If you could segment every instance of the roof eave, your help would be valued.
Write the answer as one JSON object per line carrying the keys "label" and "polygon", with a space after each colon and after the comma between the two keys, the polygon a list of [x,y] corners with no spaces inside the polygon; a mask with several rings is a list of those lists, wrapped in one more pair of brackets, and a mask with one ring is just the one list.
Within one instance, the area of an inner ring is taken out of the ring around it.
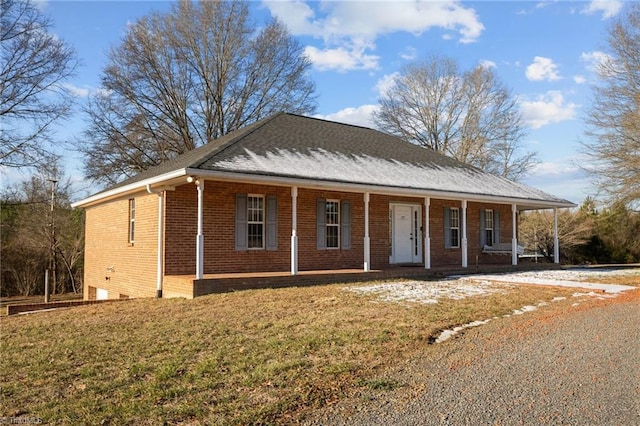
{"label": "roof eave", "polygon": [[497,196],[419,188],[409,188],[377,185],[362,183],[355,183],[336,181],[331,181],[275,175],[217,171],[188,168],[185,174],[224,181],[240,181],[244,183],[265,184],[280,186],[295,186],[325,190],[363,193],[367,192],[384,195],[400,196],[431,197],[441,199],[474,201],[479,202],[490,202],[502,204],[514,204],[519,206],[519,210],[529,210],[559,208],[572,208],[578,205],[566,200],[541,200],[525,198]]}
{"label": "roof eave", "polygon": [[187,174],[187,169],[183,168],[176,170],[136,182],[99,193],[71,204],[71,207],[76,208],[86,208],[101,203],[125,196],[129,194],[135,193],[146,188],[148,186],[161,186],[168,185],[171,181],[184,176]]}
{"label": "roof eave", "polygon": [[196,176],[224,181],[240,181],[245,183],[268,184],[279,186],[295,186],[327,190],[362,193],[366,192],[385,195],[425,197],[454,200],[463,200],[479,202],[490,202],[502,204],[516,204],[520,210],[528,210],[558,208],[572,208],[578,205],[566,200],[541,200],[525,198],[497,196],[419,188],[395,187],[369,184],[322,180],[272,175],[205,170],[193,168],[183,168],[100,193],[71,204],[73,208],[86,208],[144,190],[148,187],[159,187],[171,185],[177,179],[187,176]]}

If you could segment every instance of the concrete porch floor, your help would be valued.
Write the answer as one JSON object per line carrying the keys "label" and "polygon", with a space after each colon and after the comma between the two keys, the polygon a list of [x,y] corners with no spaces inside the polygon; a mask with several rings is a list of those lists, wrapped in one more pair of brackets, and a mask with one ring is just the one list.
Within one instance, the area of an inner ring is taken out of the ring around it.
{"label": "concrete porch floor", "polygon": [[196,280],[194,275],[165,276],[164,297],[183,297],[192,298],[208,294],[251,289],[291,287],[317,285],[335,283],[359,282],[401,278],[434,279],[452,275],[522,271],[536,269],[557,269],[561,265],[546,263],[537,263],[525,262],[515,266],[508,264],[495,264],[475,265],[464,268],[458,265],[446,265],[425,269],[423,265],[394,266],[389,268],[372,270],[366,273],[363,269],[344,269],[299,271],[297,275],[291,275],[289,271],[213,274],[207,274],[200,280]]}

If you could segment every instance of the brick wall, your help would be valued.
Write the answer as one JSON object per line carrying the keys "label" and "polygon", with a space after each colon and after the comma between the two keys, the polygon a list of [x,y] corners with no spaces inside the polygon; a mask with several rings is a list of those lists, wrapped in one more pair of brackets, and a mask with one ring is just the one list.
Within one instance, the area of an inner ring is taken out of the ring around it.
{"label": "brick wall", "polygon": [[[286,187],[206,181],[204,193],[204,274],[255,272],[280,272],[290,270],[291,204],[291,188]],[[109,290],[109,298],[116,299],[122,295],[134,297],[155,297],[157,251],[157,195],[142,193],[136,195],[136,232],[134,245],[128,244],[128,199],[115,201],[99,206],[88,208],[86,214],[85,299],[95,299],[96,288]],[[299,258],[299,270],[362,268],[364,261],[364,205],[363,194],[348,193],[299,188],[297,203]],[[185,184],[166,192],[165,247],[165,275],[194,275],[197,225],[197,193],[195,184]],[[235,250],[235,200],[238,193],[246,194],[275,195],[278,201],[278,250]],[[351,206],[351,248],[318,250],[316,246],[316,202],[318,198],[348,200]],[[424,197],[398,197],[371,194],[370,202],[371,269],[389,268],[389,203],[404,203],[424,206]],[[511,207],[507,205],[495,205],[469,202],[467,212],[468,259],[470,267],[477,261],[480,265],[511,262],[511,256],[482,254],[480,244],[480,209],[500,209],[502,243],[511,241]],[[461,207],[461,201],[431,199],[430,218],[431,250],[431,263],[433,267],[445,265],[459,266],[461,262],[461,248],[444,249],[444,207]],[[166,282],[177,295],[183,292],[184,282]]]}
{"label": "brick wall", "polygon": [[[207,181],[205,185],[204,198],[204,273],[275,272],[290,270],[291,205],[291,189],[285,187],[239,184]],[[364,261],[364,203],[363,194],[359,194],[299,188],[297,201],[299,270],[362,268]],[[189,183],[167,193],[166,257],[165,272],[169,275],[195,275],[195,260],[197,221],[197,195],[195,185]],[[278,199],[278,250],[235,250],[235,198],[238,193],[246,194],[275,195]],[[316,202],[319,198],[351,201],[351,248],[318,250],[316,244]],[[389,203],[404,203],[424,206],[424,197],[399,197],[371,194],[370,201],[371,268],[378,269],[389,267]],[[509,205],[500,206],[469,202],[467,212],[468,260],[470,265],[475,264],[476,256],[481,264],[510,262],[510,256],[482,255],[480,244],[480,209],[500,209],[502,242],[511,241],[511,209]],[[461,264],[461,248],[444,249],[444,207],[461,207],[461,201],[431,199],[430,224],[432,266]],[[423,211],[423,226],[426,218]]]}
{"label": "brick wall", "polygon": [[[267,271],[285,271],[290,269],[291,201],[291,188],[272,186],[248,185],[206,181],[204,187],[203,232],[204,236],[204,274],[221,273]],[[165,239],[165,274],[170,275],[195,275],[195,261],[197,226],[197,191],[194,184],[187,184],[177,187],[175,191],[167,192]],[[278,199],[278,250],[255,250],[235,251],[235,204],[236,194],[276,195]]]}
{"label": "brick wall", "polygon": [[129,216],[129,203],[128,198],[111,202],[98,206],[87,208],[86,216],[84,300],[95,300],[97,288],[108,290],[108,299],[118,299],[123,295],[134,297],[155,297],[157,254],[157,195],[141,193],[135,196],[136,212],[134,245],[128,242]]}

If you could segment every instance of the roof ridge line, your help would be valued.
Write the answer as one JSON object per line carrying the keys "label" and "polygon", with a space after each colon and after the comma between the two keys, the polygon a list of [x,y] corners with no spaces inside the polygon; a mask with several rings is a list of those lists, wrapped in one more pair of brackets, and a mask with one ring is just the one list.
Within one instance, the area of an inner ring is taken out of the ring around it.
{"label": "roof ridge line", "polygon": [[314,120],[321,121],[333,124],[342,125],[352,127],[359,128],[371,131],[373,131],[392,136],[394,136],[377,129],[356,124],[350,123],[346,123],[344,122],[331,120],[314,116],[308,116],[300,114],[295,113],[283,112],[284,114],[297,117],[310,119]]}

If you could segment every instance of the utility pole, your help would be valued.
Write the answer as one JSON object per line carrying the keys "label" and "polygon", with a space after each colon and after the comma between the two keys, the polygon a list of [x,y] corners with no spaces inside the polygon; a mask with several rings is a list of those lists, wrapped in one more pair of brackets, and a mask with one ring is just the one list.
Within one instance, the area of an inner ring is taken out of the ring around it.
{"label": "utility pole", "polygon": [[50,215],[50,244],[49,263],[49,267],[45,272],[45,303],[49,303],[49,296],[50,290],[49,279],[51,278],[52,283],[51,287],[53,290],[53,294],[55,294],[57,281],[56,283],[56,263],[55,220],[55,197],[57,180],[53,179],[48,179],[51,183],[51,192]]}

